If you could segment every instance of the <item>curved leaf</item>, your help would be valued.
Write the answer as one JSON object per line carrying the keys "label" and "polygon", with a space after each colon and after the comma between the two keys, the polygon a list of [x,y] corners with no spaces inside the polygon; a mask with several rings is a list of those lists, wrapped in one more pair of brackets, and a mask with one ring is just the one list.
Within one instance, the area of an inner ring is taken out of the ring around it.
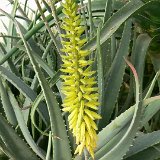
{"label": "curved leaf", "polygon": [[127,153],[125,157],[124,158],[124,159],[128,158],[127,159],[132,156],[150,147],[154,147],[153,146],[160,143],[160,131],[154,131],[154,132],[142,135],[135,139],[135,140],[132,147],[130,149]]}
{"label": "curved leaf", "polygon": [[11,102],[12,102],[13,107],[18,123],[23,135],[25,138],[25,139],[30,146],[36,154],[42,158],[44,160],[45,158],[45,156],[42,150],[40,150],[40,149],[36,144],[30,134],[28,129],[26,125],[21,111],[19,105],[18,107],[18,103],[15,98],[13,94],[10,90],[8,90],[8,94]]}
{"label": "curved leaf", "polygon": [[0,113],[0,138],[4,143],[12,159],[13,158],[17,160],[38,160],[37,156],[30,150],[29,146],[27,146],[25,142],[16,134],[14,130],[7,122]]}
{"label": "curved leaf", "polygon": [[[108,124],[111,117],[113,111],[115,107],[115,103],[116,103],[119,92],[123,79],[123,77],[126,65],[124,59],[128,54],[129,52],[129,47],[131,36],[131,27],[132,21],[130,20],[128,20],[125,25],[122,37],[119,48],[112,64],[109,74],[105,83],[104,95],[105,95],[104,103],[102,105],[101,112],[102,118],[99,122],[99,125],[100,129],[104,127]],[[117,73],[117,69],[118,67],[118,71]]]}
{"label": "curved leaf", "polygon": [[14,111],[12,107],[12,105],[8,97],[7,92],[3,84],[1,78],[0,81],[0,91],[1,99],[3,106],[6,116],[7,119],[10,123],[11,124],[14,126],[18,125],[17,124],[17,122]]}
{"label": "curved leaf", "polygon": [[38,64],[34,58],[34,57],[31,52],[28,44],[25,39],[24,35],[23,35],[18,23],[16,23],[18,22],[14,19],[4,11],[2,10],[0,10],[2,12],[11,19],[12,19],[16,26],[19,32],[22,39],[28,55],[33,66],[35,72],[40,84],[42,90],[47,104],[48,110],[50,117],[51,129],[52,133],[53,147],[53,158],[56,159],[68,159],[68,160],[72,159],[67,133],[61,112],[57,101],[55,95],[51,89],[43,74],[38,65]]}
{"label": "curved leaf", "polygon": [[[113,33],[115,33],[120,26],[130,17],[137,12],[137,11],[142,10],[146,7],[149,6],[154,3],[160,3],[158,0],[153,0],[146,3],[144,3],[140,0],[132,0],[127,3],[120,9],[114,14],[108,20],[104,25],[101,31],[100,36],[100,44],[103,44],[106,40],[110,38]],[[95,37],[87,43],[83,48],[84,49],[90,49],[92,51],[96,49],[96,37]]]}
{"label": "curved leaf", "polygon": [[139,126],[142,113],[142,106],[141,95],[141,91],[139,85],[138,76],[134,67],[127,61],[126,61],[127,63],[130,67],[134,75],[136,86],[136,100],[135,109],[134,113],[133,118],[129,127],[127,131],[119,142],[107,153],[99,160],[109,160],[113,159],[116,160],[120,160],[124,156],[127,151],[129,147],[132,143],[133,139],[134,138]]}

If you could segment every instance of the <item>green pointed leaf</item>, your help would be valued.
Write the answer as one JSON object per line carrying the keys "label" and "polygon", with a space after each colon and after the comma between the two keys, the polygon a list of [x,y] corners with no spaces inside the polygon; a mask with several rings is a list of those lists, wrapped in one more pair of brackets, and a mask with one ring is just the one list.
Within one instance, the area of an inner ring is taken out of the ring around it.
{"label": "green pointed leaf", "polygon": [[154,147],[153,146],[160,143],[160,131],[157,131],[150,133],[142,135],[141,135],[137,138],[135,140],[132,147],[130,149],[127,153],[125,157],[124,158],[124,159],[128,158],[127,159],[132,156],[150,147]]}
{"label": "green pointed leaf", "polygon": [[[0,138],[4,143],[6,147],[5,149],[7,149],[9,153],[10,158],[12,158],[18,160],[38,160],[37,156],[30,150],[29,146],[27,146],[25,142],[18,136],[14,130],[7,122],[0,113]],[[1,147],[3,147],[2,145]]]}
{"label": "green pointed leaf", "polygon": [[70,159],[72,158],[67,133],[62,115],[57,101],[55,95],[51,89],[48,83],[39,67],[30,50],[30,48],[28,44],[25,39],[24,35],[23,35],[18,23],[17,22],[15,19],[2,10],[0,10],[3,13],[11,19],[12,19],[16,26],[18,30],[23,41],[25,47],[27,51],[28,57],[29,57],[32,64],[35,72],[40,84],[42,90],[47,104],[48,110],[50,117],[51,129],[52,133],[53,147],[53,158],[56,159]]}
{"label": "green pointed leaf", "polygon": [[113,0],[106,0],[105,11],[105,13],[103,23],[105,23],[111,16],[112,10],[112,6]]}
{"label": "green pointed leaf", "polygon": [[23,135],[25,138],[25,139],[30,146],[36,154],[42,158],[42,159],[46,159],[45,158],[44,154],[45,155],[42,150],[38,147],[31,136],[29,131],[24,120],[22,113],[17,101],[16,100],[13,94],[10,90],[8,90],[8,94],[11,102],[12,102],[13,107],[18,123]]}
{"label": "green pointed leaf", "polygon": [[142,34],[140,35],[139,35],[136,41],[135,48],[135,50],[133,52],[134,60],[133,65],[134,63],[137,72],[140,78],[139,77],[140,85],[141,87],[143,83],[144,72],[143,74],[145,65],[145,60],[148,48],[152,39],[151,38],[148,34]]}
{"label": "green pointed leaf", "polygon": [[[104,25],[100,33],[100,44],[104,43],[107,39],[111,37],[111,36],[130,16],[144,5],[144,3],[140,0],[134,0],[133,2],[133,0],[129,2],[118,11],[111,17],[110,18]],[[90,49],[92,51],[96,49],[96,37],[95,37],[84,46],[83,49]]]}
{"label": "green pointed leaf", "polygon": [[[144,3],[140,0],[132,0],[127,3],[112,16],[110,18],[104,25],[101,31],[100,36],[101,37],[100,44],[103,44],[106,40],[110,38],[115,31],[130,17],[138,11],[142,10],[146,7],[152,5],[150,4],[155,4],[160,2],[157,0],[153,0],[146,3]],[[90,49],[92,51],[96,49],[96,37],[95,37],[87,43],[83,48],[84,49]]]}
{"label": "green pointed leaf", "polygon": [[[104,92],[105,98],[104,102],[102,105],[101,112],[102,118],[99,123],[99,125],[100,129],[106,126],[110,119],[113,111],[115,107],[115,103],[116,103],[119,92],[123,79],[123,77],[126,65],[124,60],[124,56],[125,57],[128,55],[129,51],[128,52],[130,42],[131,34],[131,24],[132,24],[131,20],[128,20],[125,25],[121,41],[120,45],[111,67],[109,74],[105,83],[105,88]],[[118,71],[117,73],[117,69],[118,67]]]}
{"label": "green pointed leaf", "polygon": [[134,75],[136,86],[136,101],[134,113],[133,118],[129,127],[127,131],[118,143],[107,153],[102,157],[101,156],[100,160],[111,160],[109,159],[119,160],[123,157],[128,150],[129,147],[132,143],[136,133],[138,129],[139,124],[140,126],[140,121],[142,113],[142,108],[141,93],[139,85],[138,76],[134,67],[127,61],[126,61],[127,63],[130,67]]}
{"label": "green pointed leaf", "polygon": [[104,96],[104,77],[103,73],[104,75],[103,64],[102,53],[100,43],[100,30],[101,26],[100,25],[97,31],[97,68],[98,80],[99,96],[99,101],[100,105],[99,109],[99,113],[101,112],[101,108],[103,104]]}
{"label": "green pointed leaf", "polygon": [[3,84],[1,78],[0,80],[0,91],[1,99],[3,106],[6,116],[6,117],[10,124],[13,124],[11,125],[16,126],[17,124],[17,122],[14,111],[12,107],[12,105],[8,97],[7,91],[6,90]]}
{"label": "green pointed leaf", "polygon": [[[5,68],[1,66],[0,67],[0,74],[5,78],[19,90],[24,96],[29,98],[31,101],[32,103],[35,100],[37,95],[36,94],[33,90],[31,90],[29,86],[22,81],[21,79],[11,72],[9,71]],[[45,118],[44,121],[46,123],[50,122],[49,121],[48,113],[46,116],[46,111],[45,104],[41,103],[40,104],[40,111],[44,118]]]}

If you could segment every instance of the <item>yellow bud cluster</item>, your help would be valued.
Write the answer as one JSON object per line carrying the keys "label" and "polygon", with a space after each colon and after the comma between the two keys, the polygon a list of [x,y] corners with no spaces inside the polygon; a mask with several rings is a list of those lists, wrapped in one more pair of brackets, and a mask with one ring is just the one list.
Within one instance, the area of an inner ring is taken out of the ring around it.
{"label": "yellow bud cluster", "polygon": [[84,27],[80,25],[82,20],[81,21],[80,15],[77,15],[78,6],[74,0],[66,0],[62,3],[63,7],[63,12],[65,16],[62,21],[62,28],[67,32],[61,36],[67,41],[62,41],[63,47],[62,51],[66,53],[62,57],[63,62],[61,71],[64,73],[61,77],[63,80],[63,86],[62,91],[65,95],[65,98],[63,102],[63,111],[70,113],[68,117],[70,130],[72,130],[73,136],[75,137],[77,146],[75,154],[79,153],[80,155],[84,149],[85,147],[94,159],[94,149],[96,148],[97,136],[96,132],[97,128],[95,121],[96,120],[101,118],[101,116],[95,112],[98,110],[98,89],[99,88],[95,87],[96,82],[93,76],[96,71],[91,71],[91,65],[93,61],[87,59],[88,55],[90,54],[90,50],[81,50],[82,46],[86,43],[86,39],[82,39],[80,38],[85,29]]}

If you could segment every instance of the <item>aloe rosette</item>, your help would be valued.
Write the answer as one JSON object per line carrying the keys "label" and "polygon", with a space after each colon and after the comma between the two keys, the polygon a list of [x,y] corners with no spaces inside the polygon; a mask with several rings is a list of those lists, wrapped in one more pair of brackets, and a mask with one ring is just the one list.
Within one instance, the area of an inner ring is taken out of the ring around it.
{"label": "aloe rosette", "polygon": [[65,96],[63,103],[63,111],[69,112],[68,121],[69,119],[69,127],[73,134],[76,140],[77,147],[74,154],[81,154],[85,147],[88,151],[94,158],[94,149],[96,148],[97,136],[96,132],[97,128],[95,121],[96,120],[101,118],[101,116],[95,112],[98,110],[98,88],[95,86],[97,82],[93,76],[95,72],[90,69],[92,69],[91,64],[94,62],[91,60],[89,60],[88,56],[91,52],[88,50],[81,50],[82,47],[87,40],[80,38],[85,29],[81,24],[82,20],[78,14],[78,6],[74,0],[66,0],[63,4],[63,12],[65,16],[62,21],[62,27],[67,33],[61,35],[66,41],[62,41],[63,47],[62,51],[65,53],[62,57],[63,62],[61,71],[64,73],[61,77],[63,80],[63,86],[62,91]]}

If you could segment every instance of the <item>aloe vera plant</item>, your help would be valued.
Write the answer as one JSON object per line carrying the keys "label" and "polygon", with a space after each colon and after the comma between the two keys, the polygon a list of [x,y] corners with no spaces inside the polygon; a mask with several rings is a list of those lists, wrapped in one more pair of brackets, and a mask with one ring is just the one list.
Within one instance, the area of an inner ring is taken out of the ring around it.
{"label": "aloe vera plant", "polygon": [[[159,125],[160,95],[159,97],[160,83],[159,79],[160,71],[158,47],[158,42],[156,38],[159,36],[157,16],[159,16],[157,7],[160,3],[158,0],[147,1],[139,0],[124,1],[118,0],[100,0],[86,1],[66,0],[62,2],[49,0],[35,1],[37,7],[37,11],[32,11],[29,7],[29,1],[25,1],[24,5],[20,4],[18,0],[8,0],[13,9],[9,14],[0,8],[1,16],[5,16],[9,21],[9,27],[2,20],[2,24],[6,29],[6,33],[1,33],[0,50],[0,95],[1,99],[0,108],[0,159],[29,160],[36,160],[40,159],[45,160],[89,160],[93,159],[98,160],[149,160],[160,159],[159,147],[160,143],[159,129]],[[156,31],[152,35],[148,28],[149,24],[149,20]],[[34,16],[31,19],[28,13],[33,12]],[[148,9],[153,7],[157,10]],[[140,18],[144,16],[147,20]],[[153,37],[156,33],[157,37]]]}

